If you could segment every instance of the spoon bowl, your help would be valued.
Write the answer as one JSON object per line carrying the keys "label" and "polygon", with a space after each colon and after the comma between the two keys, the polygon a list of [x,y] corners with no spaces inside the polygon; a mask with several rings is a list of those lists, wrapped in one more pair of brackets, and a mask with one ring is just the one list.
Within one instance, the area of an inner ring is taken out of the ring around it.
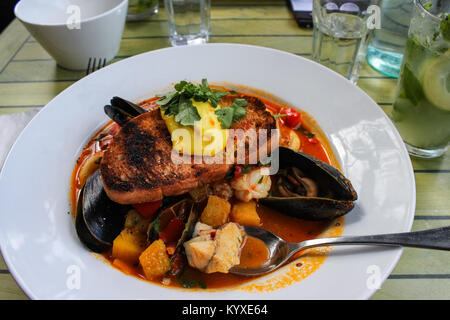
{"label": "spoon bowl", "polygon": [[320,246],[337,245],[356,245],[358,244],[365,245],[400,246],[444,250],[450,250],[450,226],[445,227],[414,232],[360,236],[333,237],[329,238],[315,239],[307,240],[295,243],[287,242],[269,231],[258,227],[244,226],[245,231],[248,236],[257,238],[264,242],[269,251],[269,259],[259,267],[253,268],[248,268],[236,266],[230,269],[230,273],[248,276],[253,276],[265,274],[275,270],[281,266],[295,254],[302,250]]}

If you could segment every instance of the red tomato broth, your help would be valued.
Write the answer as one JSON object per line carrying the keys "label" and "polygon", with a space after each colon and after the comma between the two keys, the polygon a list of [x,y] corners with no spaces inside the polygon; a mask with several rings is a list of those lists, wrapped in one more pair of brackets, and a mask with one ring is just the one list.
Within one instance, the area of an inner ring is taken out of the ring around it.
{"label": "red tomato broth", "polygon": [[[287,216],[265,207],[258,205],[257,211],[261,220],[261,227],[271,231],[287,241],[296,242],[315,238],[329,227],[330,222],[307,221]],[[258,277],[250,277],[219,273],[207,274],[193,268],[187,267],[180,278],[166,276],[163,281],[165,286],[181,288],[192,287],[214,289],[236,286],[251,281]],[[301,151],[339,168],[338,163],[326,138],[310,115],[303,111],[296,110],[301,113],[302,125],[303,129],[314,133],[315,141],[311,142],[311,137],[306,136],[301,130],[295,130],[301,141]],[[96,153],[102,151],[100,137],[111,130],[116,124],[111,120],[89,141],[77,161],[72,174],[71,187],[72,211],[75,215],[77,199],[82,187],[79,182],[79,176],[80,169],[87,159]],[[125,273],[153,283],[161,284],[160,279],[156,281],[146,279],[141,267],[137,265],[132,265],[111,256],[111,251],[103,254],[111,266]],[[283,106],[255,95],[265,103],[267,110],[273,114],[278,114]],[[155,102],[159,99],[155,97],[138,103],[146,110],[152,110],[159,107]],[[284,125],[278,118],[277,123],[281,135],[284,135],[292,129]],[[254,249],[264,255],[264,248],[259,247]],[[252,249],[243,247],[242,253]],[[249,241],[252,245],[256,246],[253,241]]]}

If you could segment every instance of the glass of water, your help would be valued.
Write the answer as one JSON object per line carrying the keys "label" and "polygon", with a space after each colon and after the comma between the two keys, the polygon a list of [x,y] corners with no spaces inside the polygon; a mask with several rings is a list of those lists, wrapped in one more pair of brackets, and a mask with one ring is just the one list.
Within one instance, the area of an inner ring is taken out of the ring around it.
{"label": "glass of water", "polygon": [[314,26],[313,49],[313,59],[341,74],[355,84],[358,80],[361,68],[366,56],[368,42],[373,28],[377,27],[380,17],[380,12],[377,0],[314,0],[313,5],[313,18]]}
{"label": "glass of water", "polygon": [[210,0],[165,0],[165,6],[167,14],[169,27],[170,39],[172,46],[199,44],[203,44],[209,41],[210,27]]}
{"label": "glass of water", "polygon": [[159,0],[129,0],[129,5],[127,15],[127,20],[130,21],[140,20],[145,19],[157,13],[158,13],[159,4]]}
{"label": "glass of water", "polygon": [[372,39],[368,46],[367,61],[374,69],[390,77],[397,78],[399,74],[406,42],[414,0],[383,0],[381,10],[381,29],[375,29]]}

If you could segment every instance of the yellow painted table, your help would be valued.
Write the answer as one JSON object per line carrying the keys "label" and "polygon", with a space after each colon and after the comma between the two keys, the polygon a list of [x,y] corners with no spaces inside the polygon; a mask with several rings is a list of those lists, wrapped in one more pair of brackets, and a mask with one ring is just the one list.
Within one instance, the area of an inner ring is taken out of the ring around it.
{"label": "yellow painted table", "polygon": [[[29,34],[16,19],[0,36],[0,115],[10,113],[19,112],[33,108],[41,108],[60,92],[84,76],[84,72],[75,72],[58,68],[55,62]],[[311,57],[312,31],[298,27],[284,1],[250,1],[214,0],[212,7],[212,31],[211,42],[242,43],[274,48],[290,52],[307,58]],[[450,253],[446,252],[411,248],[406,248],[398,264],[382,287],[375,293],[372,299],[450,299]],[[434,160],[412,160],[416,178],[417,200],[413,230],[419,230],[450,225],[450,151],[445,156]],[[126,26],[118,55],[111,63],[130,56],[157,49],[170,46],[166,16],[163,8],[157,15],[141,22],[129,22]],[[389,113],[391,108],[396,84],[396,80],[382,75],[372,69],[367,64],[363,67],[358,85],[374,99],[382,109]],[[17,285],[0,256],[0,299],[27,299],[25,295]]]}

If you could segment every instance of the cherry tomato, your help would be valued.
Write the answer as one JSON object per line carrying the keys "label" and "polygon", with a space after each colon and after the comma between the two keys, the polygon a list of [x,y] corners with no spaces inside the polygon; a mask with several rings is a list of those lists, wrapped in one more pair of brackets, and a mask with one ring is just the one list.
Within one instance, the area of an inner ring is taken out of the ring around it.
{"label": "cherry tomato", "polygon": [[147,218],[149,218],[161,207],[162,203],[162,201],[154,201],[156,202],[151,202],[139,204],[134,204],[133,207],[143,216]]}
{"label": "cherry tomato", "polygon": [[294,110],[295,109],[285,107],[280,110],[279,114],[285,114],[288,116],[281,117],[279,118],[281,122],[290,128],[295,129],[300,125],[301,125],[301,114]]}
{"label": "cherry tomato", "polygon": [[240,177],[242,175],[243,171],[242,167],[237,165],[234,168],[234,178],[236,179]]}
{"label": "cherry tomato", "polygon": [[307,141],[312,144],[317,144],[319,141],[315,138],[308,138]]}
{"label": "cherry tomato", "polygon": [[183,231],[185,227],[185,224],[177,217],[173,217],[170,221],[168,225],[164,228],[164,230],[158,233],[159,239],[161,239],[166,243],[177,241],[180,238]]}

